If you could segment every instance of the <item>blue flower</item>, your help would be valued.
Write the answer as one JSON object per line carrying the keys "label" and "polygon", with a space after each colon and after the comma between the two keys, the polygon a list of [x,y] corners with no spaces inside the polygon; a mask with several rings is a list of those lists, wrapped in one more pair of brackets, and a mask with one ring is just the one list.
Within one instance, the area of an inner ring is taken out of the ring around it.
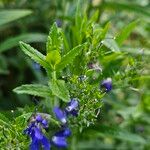
{"label": "blue flower", "polygon": [[63,129],[55,133],[55,134],[52,138],[52,143],[56,146],[60,148],[64,148],[68,146],[66,139],[67,137],[71,135],[71,132],[69,128],[64,128],[66,129]]}
{"label": "blue flower", "polygon": [[53,136],[52,139],[53,144],[58,147],[61,148],[66,148],[68,145],[65,137],[55,136]]}
{"label": "blue flower", "polygon": [[52,138],[52,145],[53,143],[56,147],[61,148],[66,148],[68,146],[66,138],[70,136],[71,134],[71,132],[69,128],[68,129],[66,122],[67,124],[67,116],[71,114],[71,115],[75,116],[79,115],[78,114],[79,103],[77,99],[73,98],[74,99],[71,99],[69,103],[67,105],[65,109],[66,110],[62,110],[58,107],[54,107],[54,110],[53,110],[57,119],[63,123],[62,129],[60,131],[56,132],[54,136]]}
{"label": "blue flower", "polygon": [[42,124],[44,128],[48,128],[48,123],[46,119],[43,119],[41,123]]}
{"label": "blue flower", "polygon": [[46,119],[43,119],[41,115],[37,115],[35,118],[35,119],[37,123],[41,123],[42,126],[43,124],[43,128],[47,128],[48,127],[48,123]]}
{"label": "blue flower", "polygon": [[65,128],[55,133],[55,136],[64,137],[69,137],[71,134],[71,130],[69,128]]}
{"label": "blue flower", "polygon": [[[52,142],[56,147],[61,148],[66,148],[68,144],[67,143],[66,138],[71,135],[71,132],[69,128],[67,128],[66,122],[67,124],[66,112],[62,110],[58,107],[54,107],[54,108],[53,112],[54,110],[55,115],[57,118],[58,119],[63,123],[63,126],[61,126],[65,128],[63,128],[59,131],[55,133],[55,134],[52,138]],[[73,109],[75,108],[79,105],[75,102],[77,101],[70,101],[70,103],[68,103],[69,111],[75,110]]]}
{"label": "blue flower", "polygon": [[65,112],[60,109],[59,107],[54,107],[53,111],[54,111],[56,118],[62,122],[64,124],[68,123],[67,122],[66,116]]}
{"label": "blue flower", "polygon": [[35,119],[36,119],[37,122],[42,122],[43,119],[41,115],[37,115]]}
{"label": "blue flower", "polygon": [[70,99],[72,100],[70,101],[65,109],[65,110],[68,115],[71,114],[74,116],[78,116],[78,111],[79,103],[77,99],[73,98],[74,99]]}
{"label": "blue flower", "polygon": [[30,145],[30,150],[40,150],[40,147],[43,146],[43,149],[46,150],[50,150],[51,144],[50,146],[50,142],[47,138],[47,137],[44,136],[42,132],[42,127],[45,127],[45,125],[48,126],[48,125],[45,119],[44,119],[39,115],[38,114],[35,118],[35,121],[31,123],[30,124],[27,128],[27,129],[24,130],[24,133],[30,136],[32,140],[31,144]]}
{"label": "blue flower", "polygon": [[108,79],[103,80],[101,84],[101,87],[104,88],[105,88],[105,92],[107,92],[111,91],[112,87],[112,79],[110,78],[106,78]]}

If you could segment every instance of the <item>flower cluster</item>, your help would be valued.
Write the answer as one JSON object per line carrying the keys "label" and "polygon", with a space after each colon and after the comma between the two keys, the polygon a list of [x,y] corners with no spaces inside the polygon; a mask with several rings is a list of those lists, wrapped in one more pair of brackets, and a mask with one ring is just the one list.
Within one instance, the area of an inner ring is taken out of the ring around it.
{"label": "flower cluster", "polygon": [[39,150],[41,146],[45,149],[43,150],[50,150],[50,142],[46,136],[42,133],[42,129],[48,128],[48,124],[47,120],[42,118],[41,115],[37,115],[29,125],[27,128],[27,129],[24,130],[24,133],[30,136],[32,140],[31,144],[30,145],[30,150]]}
{"label": "flower cluster", "polygon": [[50,150],[52,144],[58,148],[65,148],[67,147],[67,143],[66,138],[70,136],[71,135],[71,131],[68,127],[67,122],[67,117],[70,115],[74,116],[78,116],[78,110],[79,106],[78,104],[78,100],[74,99],[71,99],[71,100],[67,105],[64,110],[63,110],[58,107],[54,107],[54,112],[56,117],[61,123],[61,129],[54,134],[51,140],[50,140],[43,134],[42,130],[48,128],[48,123],[46,119],[42,118],[41,114],[40,116],[39,114],[34,117],[28,127],[24,131],[24,133],[31,137],[32,142],[31,142],[30,146],[30,150],[38,150],[42,147],[45,150]]}
{"label": "flower cluster", "polygon": [[62,123],[61,130],[55,133],[55,134],[52,139],[53,144],[58,147],[61,148],[59,147],[63,148],[67,147],[67,143],[66,138],[70,136],[71,134],[71,132],[69,128],[68,129],[67,121],[67,117],[70,115],[74,116],[78,116],[78,111],[79,105],[78,100],[74,99],[70,99],[72,100],[67,104],[67,107],[63,110],[58,107],[55,107],[54,110],[55,115],[58,120]]}

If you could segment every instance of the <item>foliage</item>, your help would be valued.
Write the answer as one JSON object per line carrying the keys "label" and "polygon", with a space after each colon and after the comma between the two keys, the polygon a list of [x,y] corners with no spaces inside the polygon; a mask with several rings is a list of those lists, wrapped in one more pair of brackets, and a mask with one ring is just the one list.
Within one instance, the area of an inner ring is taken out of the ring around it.
{"label": "foliage", "polygon": [[[135,0],[132,2],[128,0],[123,0],[119,2],[106,0],[79,1],[73,0],[56,1],[50,0],[38,1],[20,1],[16,0],[10,1],[2,1],[0,3],[0,7],[3,8],[0,12],[0,31],[1,35],[0,44],[0,117],[0,149],[28,149],[30,141],[23,133],[23,131],[31,121],[32,116],[40,112],[44,115],[51,117],[46,117],[49,121],[49,129],[44,132],[49,139],[59,127],[60,129],[60,124],[55,117],[53,113],[53,107],[57,105],[64,109],[70,99],[75,98],[79,99],[79,116],[74,118],[68,117],[68,124],[72,131],[72,135],[69,139],[69,149],[73,150],[78,149],[136,149],[143,150],[149,149],[150,144],[149,114],[150,110],[149,99],[149,50],[150,45],[148,40],[149,36],[149,19],[150,15],[148,7],[150,3],[146,0],[141,1]],[[102,81],[109,77],[112,79],[112,91],[107,94],[101,85]],[[48,30],[50,35],[47,36]],[[12,90],[16,93],[11,92]]]}

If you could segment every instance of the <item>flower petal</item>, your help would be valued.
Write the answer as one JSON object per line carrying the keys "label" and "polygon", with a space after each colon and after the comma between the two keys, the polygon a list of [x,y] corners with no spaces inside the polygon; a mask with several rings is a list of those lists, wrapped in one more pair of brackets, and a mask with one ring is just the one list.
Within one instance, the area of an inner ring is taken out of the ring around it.
{"label": "flower petal", "polygon": [[53,136],[52,141],[54,145],[60,148],[64,148],[68,146],[67,145],[66,138],[65,137]]}
{"label": "flower petal", "polygon": [[43,119],[42,124],[44,128],[47,128],[48,127],[48,123],[46,119]]}
{"label": "flower petal", "polygon": [[56,132],[55,136],[63,137],[67,137],[71,135],[71,130],[68,128],[66,128],[58,132]]}
{"label": "flower petal", "polygon": [[31,144],[30,145],[30,150],[39,150],[40,146],[40,144],[38,140],[32,140]]}
{"label": "flower petal", "polygon": [[43,119],[41,115],[37,115],[36,118],[37,123],[38,122],[42,122]]}
{"label": "flower petal", "polygon": [[111,78],[107,78],[107,79],[102,81],[101,86],[101,87],[105,88],[106,93],[107,92],[111,91],[112,87],[112,79]]}
{"label": "flower petal", "polygon": [[69,101],[67,108],[66,106],[66,111],[70,112],[77,108],[79,104],[78,100],[74,99],[71,99],[70,103]]}
{"label": "flower petal", "polygon": [[78,110],[74,110],[69,113],[76,117],[78,116]]}
{"label": "flower petal", "polygon": [[43,137],[43,133],[42,135],[41,128],[40,130],[37,126],[35,129],[34,127],[34,133],[35,137],[37,140],[41,140]]}
{"label": "flower petal", "polygon": [[65,113],[58,107],[54,107],[53,112],[54,110],[55,115],[57,118],[58,119],[64,124],[66,124],[66,122],[67,122]]}
{"label": "flower petal", "polygon": [[50,150],[51,144],[50,146],[50,142],[44,135],[41,141],[41,142],[43,146],[44,150]]}
{"label": "flower petal", "polygon": [[22,132],[25,134],[30,135],[32,131],[34,126],[35,126],[35,123],[30,123],[30,125]]}

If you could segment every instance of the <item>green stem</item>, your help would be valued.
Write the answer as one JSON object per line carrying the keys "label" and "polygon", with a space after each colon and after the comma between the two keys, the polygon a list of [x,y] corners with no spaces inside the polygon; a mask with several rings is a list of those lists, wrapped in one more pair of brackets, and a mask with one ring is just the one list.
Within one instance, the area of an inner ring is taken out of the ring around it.
{"label": "green stem", "polygon": [[46,72],[49,80],[51,80],[51,71],[47,69]]}
{"label": "green stem", "polygon": [[55,80],[57,80],[56,75],[56,71],[53,71],[52,74],[52,78]]}
{"label": "green stem", "polygon": [[76,136],[74,136],[72,137],[71,146],[71,150],[76,150]]}

